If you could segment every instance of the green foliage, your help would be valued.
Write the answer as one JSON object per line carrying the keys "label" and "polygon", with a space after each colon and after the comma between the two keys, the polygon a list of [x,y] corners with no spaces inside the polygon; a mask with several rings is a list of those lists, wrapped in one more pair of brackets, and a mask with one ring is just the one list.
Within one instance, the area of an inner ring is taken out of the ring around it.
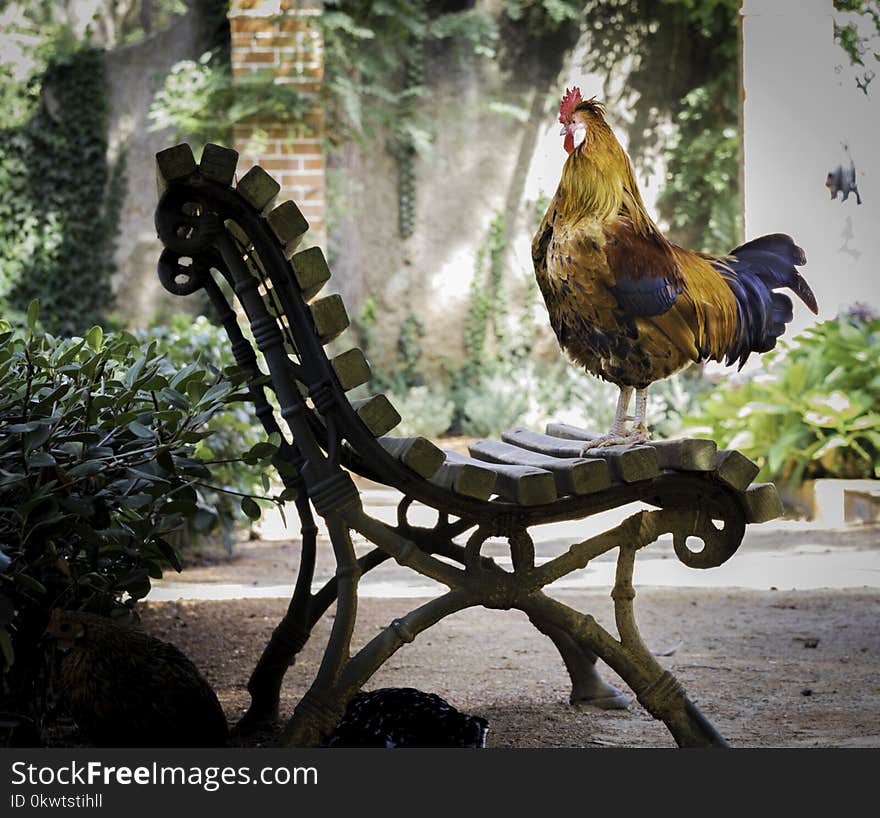
{"label": "green foliage", "polygon": [[880,2],[876,0],[835,0],[834,5],[837,10],[844,13],[834,20],[834,37],[836,42],[847,56],[857,87],[867,95],[869,86],[876,76],[876,65],[880,60]]}
{"label": "green foliage", "polygon": [[457,394],[461,410],[461,429],[465,434],[478,437],[496,435],[516,424],[529,409],[529,392],[522,374],[505,365],[504,360],[488,363],[483,367],[476,384],[464,386]]}
{"label": "green foliage", "polygon": [[[236,402],[226,405],[207,421],[206,429],[209,433],[195,444],[194,455],[211,468],[211,486],[198,486],[199,511],[178,533],[177,537],[187,544],[211,532],[217,523],[227,549],[231,547],[234,528],[248,523],[253,514],[252,496],[263,494],[269,490],[263,458],[242,457],[242,453],[261,447],[267,435],[247,404]],[[198,371],[218,373],[233,370],[235,362],[225,331],[204,316],[173,315],[168,322],[137,334],[142,344],[155,342],[157,353],[163,356],[163,369],[172,372],[194,366]]]}
{"label": "green foliage", "polygon": [[577,21],[580,17],[584,3],[579,0],[542,0],[538,2],[531,0],[505,0],[504,5],[506,14],[513,20],[521,20],[525,21],[531,33],[537,34],[569,21]]}
{"label": "green foliage", "polygon": [[421,339],[424,335],[424,327],[420,319],[410,311],[404,319],[400,327],[397,345],[397,365],[395,369],[395,376],[405,386],[420,386],[423,382],[423,378],[419,370],[419,362],[422,354]]}
{"label": "green foliage", "polygon": [[455,412],[455,404],[441,388],[420,385],[411,387],[394,395],[393,402],[401,416],[402,421],[394,432],[396,434],[437,438],[446,433],[451,427]]}
{"label": "green foliage", "polygon": [[360,338],[360,345],[368,359],[373,362],[373,383],[380,389],[389,389],[390,375],[382,368],[377,368],[375,363],[381,351],[376,335],[375,327],[378,315],[379,305],[374,296],[368,296],[363,302],[359,313],[352,323]]}
{"label": "green foliage", "polygon": [[[92,16],[85,31],[85,39],[108,49],[140,40],[153,31],[162,29],[171,24],[175,18],[198,6],[198,11],[203,14],[210,8],[212,0],[105,0],[89,3],[89,10]],[[63,3],[56,0],[0,0],[0,11],[10,5],[16,6],[17,19],[15,27],[31,36],[52,42],[59,31],[65,31],[72,37],[71,26],[79,22],[84,10],[83,3]],[[224,0],[224,12],[229,4]]]}
{"label": "green foliage", "polygon": [[[307,118],[317,102],[314,95],[300,91],[293,85],[275,83],[272,70],[257,72],[233,79],[229,63],[222,51],[216,50],[202,55],[198,61],[186,60],[176,63],[167,75],[163,86],[154,97],[149,113],[151,131],[171,127],[178,135],[198,144],[228,142],[232,126],[246,121],[271,122],[275,125],[294,125],[300,133],[311,133]],[[260,138],[258,129],[254,138]]]}
{"label": "green foliage", "polygon": [[498,210],[490,223],[487,241],[487,248],[489,260],[489,282],[490,310],[496,343],[503,348],[507,342],[507,322],[509,311],[505,286],[505,256],[507,248],[506,223],[503,210]]}
{"label": "green foliage", "polygon": [[498,210],[490,223],[486,241],[477,251],[474,275],[471,281],[467,310],[464,323],[464,340],[465,360],[457,379],[460,385],[465,386],[476,381],[490,356],[506,359],[510,357],[509,342],[509,308],[505,283],[505,259],[507,240],[504,213]]}
{"label": "green foliage", "polygon": [[15,91],[5,82],[4,96],[16,98],[18,107],[0,132],[0,310],[18,324],[31,299],[41,297],[43,321],[49,331],[61,333],[81,332],[99,320],[113,301],[110,278],[114,270],[113,254],[121,196],[125,185],[122,160],[111,171],[107,159],[108,96],[103,52],[93,48],[83,48],[55,56],[45,71],[24,90]]}
{"label": "green foliage", "polygon": [[857,26],[855,24],[841,25],[836,22],[834,24],[834,36],[836,41],[850,59],[851,64],[863,66],[864,62],[862,58],[862,48]]}
{"label": "green foliage", "polygon": [[[130,333],[106,334],[96,325],[82,337],[60,338],[36,332],[37,302],[27,310],[27,330],[12,333],[8,324],[0,329],[0,639],[3,694],[15,704],[37,706],[33,688],[42,663],[39,639],[52,607],[84,609],[105,613],[122,606],[130,607],[149,592],[151,578],[159,578],[168,564],[180,571],[180,555],[171,542],[176,532],[205,511],[199,489],[212,485],[210,468],[197,457],[197,447],[211,438],[210,422],[232,398],[235,382],[210,369],[193,365],[175,369],[160,355],[154,342],[142,347]],[[271,456],[275,446],[264,446],[243,456],[259,460]]]}
{"label": "green foliage", "polygon": [[[862,16],[870,24],[863,29],[858,22],[841,23],[834,21],[834,34],[835,40],[848,56],[852,65],[865,66],[864,60],[868,55],[871,40],[880,33],[880,3],[876,0],[834,0],[834,6],[838,11],[855,13]],[[873,53],[873,61],[880,61],[880,55]]]}
{"label": "green foliage", "polygon": [[[738,24],[739,0],[670,0],[660,3],[655,0],[588,0],[584,17],[593,41],[586,58],[587,69],[611,74],[630,67],[621,94],[636,96],[634,118],[629,125],[629,150],[638,166],[649,169],[661,154],[666,158],[668,186],[658,203],[661,215],[670,222],[672,239],[699,249],[725,252],[740,242],[740,209],[737,148],[738,118]],[[664,144],[660,127],[669,120],[678,127],[670,143]]]}
{"label": "green foliage", "polygon": [[324,13],[319,20],[324,40],[325,56],[325,108],[335,127],[328,137],[337,143],[378,133],[391,133],[393,153],[401,149],[423,148],[429,144],[431,127],[430,119],[413,104],[430,93],[424,82],[424,49],[429,43],[449,38],[468,44],[482,55],[492,55],[498,28],[490,14],[480,10],[445,12],[442,2],[438,7],[423,0],[389,0],[377,3],[366,3],[359,0],[327,0]]}
{"label": "green foliage", "polygon": [[467,309],[463,326],[465,359],[462,369],[461,378],[466,382],[474,380],[486,359],[487,350],[486,345],[488,334],[488,323],[490,319],[492,298],[486,291],[480,274],[483,270],[485,254],[483,248],[478,251],[475,274],[471,281]]}
{"label": "green foliage", "polygon": [[33,113],[39,103],[39,89],[36,84],[17,82],[14,78],[11,65],[0,65],[0,129],[7,131],[21,127]]}
{"label": "green foliage", "polygon": [[648,415],[650,429],[655,439],[670,439],[682,434],[687,417],[699,411],[701,403],[713,389],[713,383],[703,376],[703,368],[699,365],[693,364],[681,372],[673,376],[652,384],[648,396]]}
{"label": "green foliage", "polygon": [[826,477],[857,478],[880,477],[880,318],[854,313],[827,321],[797,336],[791,343],[763,357],[767,372],[740,385],[716,389],[703,403],[702,412],[688,421],[707,430],[722,446],[738,448],[762,465],[761,479],[778,479],[793,485],[805,479]]}
{"label": "green foliage", "polygon": [[734,86],[725,79],[708,82],[686,95],[678,121],[679,125],[668,146],[666,184],[657,202],[660,212],[668,218],[672,229],[683,243],[693,245],[706,252],[726,253],[738,243],[742,228],[739,196],[735,195],[739,182],[739,134],[734,124],[718,127],[725,113],[736,108]]}

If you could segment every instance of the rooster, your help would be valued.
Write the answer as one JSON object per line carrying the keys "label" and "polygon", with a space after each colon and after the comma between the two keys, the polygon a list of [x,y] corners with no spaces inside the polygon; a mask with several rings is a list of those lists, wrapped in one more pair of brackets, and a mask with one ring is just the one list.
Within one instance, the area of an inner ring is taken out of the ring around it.
{"label": "rooster", "polygon": [[71,714],[79,727],[95,745],[115,747],[185,747],[224,746],[228,730],[224,713],[212,688],[188,658],[173,645],[150,636],[137,628],[116,623],[98,615],[56,609],[52,612],[47,632],[65,653],[61,666],[62,687]]}
{"label": "rooster", "polygon": [[462,748],[485,749],[488,723],[483,717],[469,715],[459,711],[438,695],[411,688],[383,688],[374,691],[360,692],[351,700],[343,718],[324,744],[329,747],[432,748]]}
{"label": "rooster", "polygon": [[[636,182],[631,161],[604,119],[604,105],[595,99],[583,100],[579,88],[572,88],[562,98],[559,119],[567,157],[559,185],[531,245],[537,279],[558,341],[576,363],[620,388],[618,404],[609,434],[591,441],[590,448],[644,442],[650,439],[646,418],[648,386],[694,362],[712,360],[742,366],[752,352],[769,352],[794,316],[790,298],[774,289],[789,288],[816,314],[815,296],[796,268],[806,262],[804,251],[786,234],[767,235],[737,247],[724,257],[685,250],[666,239],[647,213]],[[627,414],[635,390],[635,415]]]}

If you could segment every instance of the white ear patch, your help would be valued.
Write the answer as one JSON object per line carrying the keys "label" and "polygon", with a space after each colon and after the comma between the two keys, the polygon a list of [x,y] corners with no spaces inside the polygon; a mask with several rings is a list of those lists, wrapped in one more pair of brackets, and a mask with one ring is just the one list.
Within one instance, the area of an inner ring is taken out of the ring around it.
{"label": "white ear patch", "polygon": [[578,123],[573,132],[573,136],[574,148],[579,147],[584,141],[586,137],[586,127],[583,123]]}

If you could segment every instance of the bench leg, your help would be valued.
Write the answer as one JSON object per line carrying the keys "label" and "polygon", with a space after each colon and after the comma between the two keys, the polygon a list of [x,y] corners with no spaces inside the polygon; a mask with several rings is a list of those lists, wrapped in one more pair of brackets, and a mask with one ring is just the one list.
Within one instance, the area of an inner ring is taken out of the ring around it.
{"label": "bench leg", "polygon": [[[310,637],[313,627],[335,601],[337,596],[337,578],[333,577],[314,595],[300,591],[300,577],[286,613],[275,629],[249,681],[248,688],[252,701],[248,711],[235,727],[235,734],[247,735],[273,725],[279,717],[280,695],[283,678]],[[379,549],[375,549],[358,559],[361,576],[386,561],[390,556]],[[300,573],[304,587],[309,589],[312,575],[306,568],[306,548]]]}
{"label": "bench leg", "polygon": [[280,694],[284,676],[309,638],[313,623],[311,613],[313,606],[311,586],[314,575],[318,529],[314,521],[308,501],[301,495],[296,502],[298,513],[302,522],[301,529],[302,545],[300,563],[295,588],[285,615],[274,630],[248,682],[248,691],[251,696],[251,703],[246,713],[235,727],[235,734],[247,735],[270,726],[276,722],[279,716]]}
{"label": "bench leg", "polygon": [[696,706],[686,695],[682,686],[669,671],[665,671],[641,638],[634,612],[635,589],[632,580],[638,546],[621,546],[618,557],[615,583],[611,595],[614,603],[615,617],[621,645],[633,669],[626,668],[633,681],[622,674],[636,694],[639,701],[651,715],[665,723],[679,746],[704,746],[727,747],[727,743]]}
{"label": "bench leg", "polygon": [[[540,592],[532,594],[519,606],[533,622],[540,622],[542,632],[547,632],[546,628],[555,629],[568,635],[573,643],[598,656],[616,671],[636,695],[638,700],[652,716],[664,723],[680,747],[726,747],[727,743],[691,700],[687,698],[682,687],[671,673],[664,670],[640,639],[635,640],[634,623],[628,622],[620,642],[602,628],[592,616],[583,614]],[[620,594],[617,584],[616,605]]]}
{"label": "bench leg", "polygon": [[357,610],[357,587],[361,569],[355,553],[348,526],[342,514],[332,513],[325,518],[336,560],[337,568],[335,577],[337,595],[336,614],[320,666],[311,687],[296,707],[294,715],[282,733],[282,743],[288,746],[316,746],[323,736],[336,725],[344,712],[345,702],[339,702],[333,692],[340,673],[349,658],[351,639],[355,625]]}
{"label": "bench leg", "polygon": [[532,624],[542,633],[549,637],[559,651],[572,682],[570,700],[571,704],[587,704],[603,709],[626,709],[632,700],[617,688],[602,679],[596,666],[598,656],[587,647],[579,643],[564,630],[531,617]]}

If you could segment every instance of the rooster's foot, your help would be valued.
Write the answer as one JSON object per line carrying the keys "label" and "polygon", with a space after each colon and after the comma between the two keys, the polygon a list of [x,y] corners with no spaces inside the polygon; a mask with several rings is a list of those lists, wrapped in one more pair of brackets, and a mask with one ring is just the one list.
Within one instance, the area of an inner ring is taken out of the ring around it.
{"label": "rooster's foot", "polygon": [[591,441],[588,443],[589,449],[585,448],[585,454],[597,450],[613,446],[627,446],[643,444],[651,440],[650,434],[645,427],[639,428],[637,428],[627,433],[621,434],[609,434]]}

